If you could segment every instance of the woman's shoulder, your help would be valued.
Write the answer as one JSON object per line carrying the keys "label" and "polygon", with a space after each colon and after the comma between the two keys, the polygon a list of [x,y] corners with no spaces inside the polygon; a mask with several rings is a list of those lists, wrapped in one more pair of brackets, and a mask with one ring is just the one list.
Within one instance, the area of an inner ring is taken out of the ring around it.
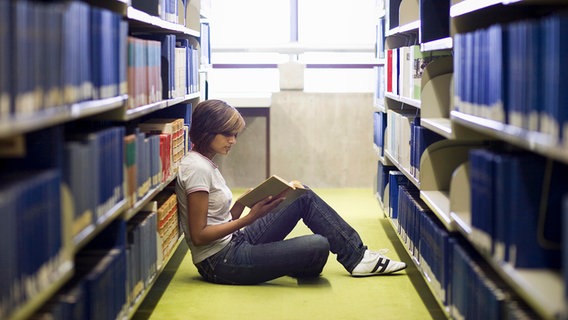
{"label": "woman's shoulder", "polygon": [[218,167],[216,164],[206,157],[195,151],[190,151],[182,160],[179,167],[191,170],[213,170]]}

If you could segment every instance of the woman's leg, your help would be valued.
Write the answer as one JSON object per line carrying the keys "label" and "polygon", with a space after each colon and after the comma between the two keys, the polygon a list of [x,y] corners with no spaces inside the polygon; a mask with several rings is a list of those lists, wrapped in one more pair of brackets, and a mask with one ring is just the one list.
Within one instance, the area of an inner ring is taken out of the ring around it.
{"label": "woman's leg", "polygon": [[272,212],[248,226],[243,231],[246,241],[253,245],[257,244],[270,243],[282,240],[293,230],[299,220],[302,219],[305,224],[313,232],[326,238],[329,243],[330,251],[337,254],[337,259],[345,268],[350,273],[361,260],[367,247],[363,243],[358,233],[332,208],[316,194],[311,189],[307,189],[306,193],[286,207],[276,212]]}
{"label": "woman's leg", "polygon": [[329,244],[326,238],[319,235],[309,235],[268,243],[263,243],[254,245],[247,242],[243,234],[239,233],[221,252],[202,262],[197,266],[202,276],[209,281],[222,284],[256,284],[272,280],[287,275],[298,277],[312,277],[320,274],[327,261],[329,254]]}

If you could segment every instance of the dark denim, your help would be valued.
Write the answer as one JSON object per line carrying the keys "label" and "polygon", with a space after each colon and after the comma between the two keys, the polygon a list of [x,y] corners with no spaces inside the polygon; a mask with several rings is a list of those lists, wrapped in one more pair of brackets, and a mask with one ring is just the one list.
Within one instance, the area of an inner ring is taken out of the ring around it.
{"label": "dark denim", "polygon": [[[208,281],[223,284],[257,284],[283,276],[308,277],[318,276],[326,263],[330,251],[337,255],[337,259],[349,273],[360,262],[367,247],[362,242],[357,232],[312,190],[308,189],[306,193],[286,207],[270,213],[240,231],[234,233],[231,241],[224,249],[196,265],[200,274]],[[314,234],[283,240],[292,231],[300,219],[311,229]]]}

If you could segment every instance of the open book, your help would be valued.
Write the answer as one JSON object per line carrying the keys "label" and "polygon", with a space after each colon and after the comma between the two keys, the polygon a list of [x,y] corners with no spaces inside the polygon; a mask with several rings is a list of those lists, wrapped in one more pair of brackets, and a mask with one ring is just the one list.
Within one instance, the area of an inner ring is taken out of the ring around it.
{"label": "open book", "polygon": [[273,175],[254,188],[246,192],[237,199],[237,201],[250,208],[259,201],[264,199],[269,196],[273,196],[274,198],[285,197],[287,198],[278,206],[280,207],[290,203],[305,192],[306,190],[299,182],[295,181],[289,182],[275,175]]}

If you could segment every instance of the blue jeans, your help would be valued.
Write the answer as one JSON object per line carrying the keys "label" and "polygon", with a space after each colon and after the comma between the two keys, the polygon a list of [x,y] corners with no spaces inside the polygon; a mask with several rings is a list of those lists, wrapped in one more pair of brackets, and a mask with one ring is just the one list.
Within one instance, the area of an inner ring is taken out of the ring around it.
{"label": "blue jeans", "polygon": [[[286,207],[270,213],[240,231],[235,232],[231,241],[224,249],[196,265],[199,272],[207,281],[223,284],[257,284],[288,275],[296,277],[312,277],[317,276],[321,273],[329,255],[329,251],[337,255],[337,259],[350,273],[362,259],[364,252],[367,248],[362,242],[357,232],[333,209],[311,190],[307,188],[307,192]],[[284,238],[294,229],[300,218],[314,234],[287,239]]]}

